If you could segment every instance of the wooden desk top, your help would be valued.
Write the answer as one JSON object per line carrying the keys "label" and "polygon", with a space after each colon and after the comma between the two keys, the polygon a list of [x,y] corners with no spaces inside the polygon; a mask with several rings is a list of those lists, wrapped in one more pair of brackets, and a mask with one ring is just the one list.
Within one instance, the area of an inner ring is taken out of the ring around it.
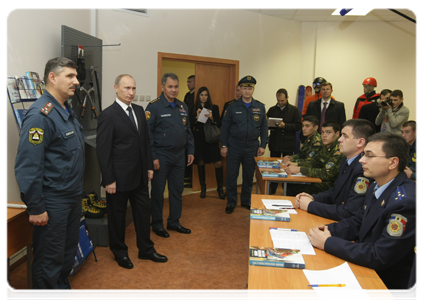
{"label": "wooden desk top", "polygon": [[[257,266],[249,266],[248,289],[313,289],[307,286],[309,283],[301,269],[295,269]],[[309,229],[319,225],[333,223],[334,221],[310,214],[301,210],[297,210],[298,214],[291,214],[291,222],[284,222],[260,220],[250,220],[250,246],[256,246],[273,247],[273,243],[269,231],[269,227],[274,227],[295,229],[308,233]],[[332,268],[343,264],[345,261],[321,250],[315,248],[316,255],[303,255],[305,262],[306,269],[311,270],[323,270]],[[351,263],[348,263],[360,284],[363,289],[385,289],[387,288],[374,270]],[[262,195],[253,194],[251,200],[251,207],[256,208],[265,208],[261,199],[286,199],[294,202],[295,197],[282,196]]]}
{"label": "wooden desk top", "polygon": [[[288,177],[265,177],[261,176],[261,171],[268,171],[273,169],[262,168],[258,168],[257,165],[257,161],[260,160],[276,161],[281,158],[271,157],[255,157],[256,167],[258,170],[257,174],[258,173],[263,181],[267,181],[268,180],[272,181],[295,182],[316,183],[320,183],[323,181],[319,178],[305,176],[307,177],[299,177],[288,175]],[[283,170],[282,166],[281,164],[281,170]]]}

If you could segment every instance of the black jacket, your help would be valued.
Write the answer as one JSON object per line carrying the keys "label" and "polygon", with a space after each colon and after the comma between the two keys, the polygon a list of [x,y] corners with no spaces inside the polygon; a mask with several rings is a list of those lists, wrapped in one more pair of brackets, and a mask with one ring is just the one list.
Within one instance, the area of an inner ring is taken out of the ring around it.
{"label": "black jacket", "polygon": [[[329,106],[326,111],[325,117],[325,121],[329,121],[329,120],[338,122],[338,124],[342,127],[343,124],[346,120],[346,116],[344,104],[343,102],[337,101],[331,98]],[[320,123],[321,113],[321,103],[322,99],[318,99],[318,100],[310,102],[308,107],[307,109],[306,116],[312,115],[317,117]]]}
{"label": "black jacket", "polygon": [[276,105],[270,108],[267,113],[267,117],[282,118],[285,124],[285,128],[269,127],[270,132],[269,141],[269,150],[276,152],[295,152],[296,148],[296,132],[301,129],[301,114],[298,108],[294,106],[287,103],[283,110]]}

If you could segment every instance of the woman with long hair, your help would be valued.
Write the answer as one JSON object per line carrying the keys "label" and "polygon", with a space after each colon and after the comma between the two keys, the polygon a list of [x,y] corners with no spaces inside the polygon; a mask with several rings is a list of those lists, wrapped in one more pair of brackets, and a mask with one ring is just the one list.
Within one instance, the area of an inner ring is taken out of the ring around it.
{"label": "woman with long hair", "polygon": [[197,92],[193,113],[191,113],[191,123],[195,147],[194,161],[193,163],[198,165],[199,182],[200,180],[201,190],[200,197],[203,198],[206,196],[205,169],[205,164],[214,162],[216,179],[218,185],[217,189],[220,199],[225,199],[225,196],[223,192],[223,170],[219,146],[219,142],[215,143],[207,143],[205,139],[204,128],[204,123],[196,121],[204,107],[210,112],[204,116],[208,117],[207,122],[215,125],[220,128],[222,124],[218,106],[212,104],[210,93],[207,87],[201,87]]}

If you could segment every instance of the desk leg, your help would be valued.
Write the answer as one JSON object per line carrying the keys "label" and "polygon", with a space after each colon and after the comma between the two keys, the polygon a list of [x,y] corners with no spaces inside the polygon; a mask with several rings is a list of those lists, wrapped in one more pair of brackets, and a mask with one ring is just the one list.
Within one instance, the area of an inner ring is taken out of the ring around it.
{"label": "desk leg", "polygon": [[269,195],[270,187],[270,183],[269,179],[266,183],[267,187],[266,188],[266,194]]}
{"label": "desk leg", "polygon": [[28,289],[32,289],[32,244],[31,242],[28,246],[27,244],[27,285]]}
{"label": "desk leg", "polygon": [[6,292],[6,300],[10,300],[10,263],[9,259],[6,259],[6,261],[4,263],[6,274],[6,284],[5,288]]}
{"label": "desk leg", "polygon": [[287,182],[284,182],[283,185],[283,191],[284,189],[283,194],[285,197],[287,194]]}

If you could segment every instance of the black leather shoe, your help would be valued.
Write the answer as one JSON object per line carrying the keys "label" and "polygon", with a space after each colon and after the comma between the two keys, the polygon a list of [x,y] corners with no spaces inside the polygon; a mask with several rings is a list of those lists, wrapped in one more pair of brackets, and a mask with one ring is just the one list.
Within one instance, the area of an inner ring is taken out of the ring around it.
{"label": "black leather shoe", "polygon": [[233,213],[235,206],[227,205],[226,209],[225,207],[225,211],[228,215],[229,214]]}
{"label": "black leather shoe", "polygon": [[250,204],[241,204],[241,206],[250,210],[251,207]]}
{"label": "black leather shoe", "polygon": [[167,238],[170,237],[169,233],[163,228],[159,228],[161,229],[153,229],[153,232],[157,235],[161,237]]}
{"label": "black leather shoe", "polygon": [[170,227],[168,224],[167,229],[170,230],[174,230],[180,233],[189,234],[191,233],[191,230],[183,227],[183,226],[180,225],[176,227]]}
{"label": "black leather shoe", "polygon": [[192,188],[192,183],[191,182],[189,183],[185,183],[184,186],[186,188]]}
{"label": "black leather shoe", "polygon": [[143,255],[139,254],[138,258],[140,259],[149,260],[156,262],[167,262],[168,260],[169,259],[165,256],[157,253],[151,253],[153,254],[149,254]]}
{"label": "black leather shoe", "polygon": [[126,257],[119,258],[115,258],[115,259],[120,267],[128,269],[132,269],[134,266],[129,258],[130,257],[124,256]]}

